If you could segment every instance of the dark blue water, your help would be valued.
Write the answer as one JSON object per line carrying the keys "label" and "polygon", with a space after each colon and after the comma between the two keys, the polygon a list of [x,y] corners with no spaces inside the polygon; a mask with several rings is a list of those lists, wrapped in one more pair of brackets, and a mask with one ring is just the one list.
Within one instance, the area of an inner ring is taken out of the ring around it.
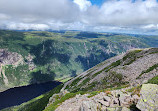
{"label": "dark blue water", "polygon": [[20,87],[12,88],[0,93],[0,110],[4,108],[11,107],[11,106],[20,105],[20,104],[28,101],[40,95],[49,91],[54,88],[60,84],[61,84],[60,82],[52,81],[50,82],[43,83],[37,84],[36,84],[25,86]]}

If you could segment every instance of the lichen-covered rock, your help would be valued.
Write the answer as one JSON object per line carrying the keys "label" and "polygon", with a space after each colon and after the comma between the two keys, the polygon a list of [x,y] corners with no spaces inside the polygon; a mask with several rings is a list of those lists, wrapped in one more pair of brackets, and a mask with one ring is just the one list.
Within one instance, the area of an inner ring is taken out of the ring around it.
{"label": "lichen-covered rock", "polygon": [[158,111],[158,85],[154,84],[143,84],[141,89],[140,94],[141,96],[139,101],[137,105],[137,109],[138,108],[142,111]]}
{"label": "lichen-covered rock", "polygon": [[112,107],[114,108],[110,107],[105,110],[107,111],[122,111],[122,108],[120,107]]}
{"label": "lichen-covered rock", "polygon": [[81,106],[79,111],[97,111],[97,105],[92,101],[83,101],[82,105]]}
{"label": "lichen-covered rock", "polygon": [[130,111],[130,109],[125,107],[110,107],[105,110],[106,111]]}
{"label": "lichen-covered rock", "polygon": [[125,107],[123,107],[121,111],[130,111],[130,109]]}

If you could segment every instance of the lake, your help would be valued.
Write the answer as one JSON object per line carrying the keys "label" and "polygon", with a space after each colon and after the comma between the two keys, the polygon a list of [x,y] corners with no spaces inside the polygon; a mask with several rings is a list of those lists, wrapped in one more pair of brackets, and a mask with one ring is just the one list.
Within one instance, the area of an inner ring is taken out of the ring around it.
{"label": "lake", "polygon": [[28,101],[36,97],[49,91],[54,88],[60,84],[62,83],[56,81],[52,81],[50,82],[42,83],[29,85],[27,86],[17,87],[9,89],[3,92],[0,92],[0,110],[4,108],[11,107],[11,106],[20,105],[20,104]]}

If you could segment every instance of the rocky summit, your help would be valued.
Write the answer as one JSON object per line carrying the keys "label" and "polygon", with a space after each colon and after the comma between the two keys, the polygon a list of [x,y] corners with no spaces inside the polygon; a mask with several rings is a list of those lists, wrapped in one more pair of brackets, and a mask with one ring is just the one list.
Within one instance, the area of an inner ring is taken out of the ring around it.
{"label": "rocky summit", "polygon": [[[55,111],[158,111],[158,85],[152,84],[143,84],[141,90],[140,88],[140,93],[137,93],[129,92],[130,89],[129,88],[125,88],[118,90],[109,91],[101,92],[92,97],[88,94],[81,95],[79,94],[72,98],[67,100],[61,104],[60,105]],[[51,101],[53,98],[50,99],[50,100]],[[57,96],[56,94],[54,97],[54,99],[56,95]]]}

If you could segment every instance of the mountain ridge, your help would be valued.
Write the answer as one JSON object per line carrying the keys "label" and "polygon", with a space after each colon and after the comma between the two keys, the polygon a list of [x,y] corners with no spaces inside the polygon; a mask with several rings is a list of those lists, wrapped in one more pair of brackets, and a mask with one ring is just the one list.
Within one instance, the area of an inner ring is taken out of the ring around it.
{"label": "mountain ridge", "polygon": [[[158,59],[157,61],[158,53],[158,48],[150,48],[146,49],[137,49],[128,51],[128,52],[118,56],[111,58],[92,68],[81,74],[75,78],[69,81],[64,85],[63,90],[66,89],[73,89],[74,91],[73,83],[76,83],[73,81],[77,81],[77,86],[80,86],[80,89],[76,89],[77,90],[81,90],[83,86],[83,89],[86,89],[85,85],[86,87],[87,83],[89,87],[91,85],[96,81],[100,81],[107,77],[110,79],[113,79],[114,78],[109,75],[117,76],[117,80],[114,80],[116,83],[116,81],[121,82],[121,81],[127,83],[125,82],[129,82],[132,86],[144,83],[143,81],[146,81],[150,79],[158,74],[156,69],[157,67]],[[105,83],[109,81],[112,84],[113,80],[111,82],[110,81],[105,79]],[[147,72],[146,70],[148,70],[151,68],[151,70]],[[156,67],[152,69],[153,65],[154,66]],[[101,84],[99,83],[94,83],[97,84]],[[101,67],[98,66],[101,65]],[[84,83],[84,84],[81,83],[85,82]],[[146,71],[146,73],[144,72]],[[144,79],[141,79],[142,78]],[[70,88],[69,87],[70,85]]]}

